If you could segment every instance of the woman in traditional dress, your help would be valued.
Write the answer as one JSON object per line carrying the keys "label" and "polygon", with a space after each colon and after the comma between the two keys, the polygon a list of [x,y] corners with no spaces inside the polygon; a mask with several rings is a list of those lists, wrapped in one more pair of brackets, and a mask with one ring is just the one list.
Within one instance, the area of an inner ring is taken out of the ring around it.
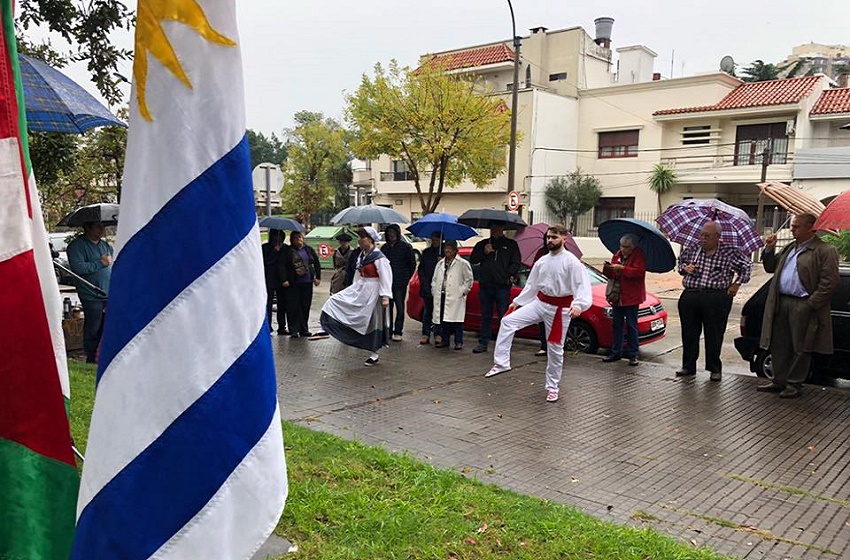
{"label": "woman in traditional dress", "polygon": [[450,336],[454,336],[454,350],[463,350],[463,327],[466,309],[466,300],[473,283],[473,273],[470,263],[457,255],[458,251],[457,241],[447,240],[443,246],[444,258],[437,263],[433,276],[431,288],[434,299],[434,317],[433,321],[442,334],[442,341],[434,346],[441,348],[449,347]]}
{"label": "woman in traditional dress", "polygon": [[354,278],[351,286],[331,296],[323,306],[320,320],[323,330],[344,344],[373,352],[363,364],[372,367],[379,362],[379,350],[386,340],[385,311],[389,304],[392,296],[392,272],[388,259],[374,246],[380,237],[373,227],[365,227],[358,230],[358,243],[360,250],[356,257]]}

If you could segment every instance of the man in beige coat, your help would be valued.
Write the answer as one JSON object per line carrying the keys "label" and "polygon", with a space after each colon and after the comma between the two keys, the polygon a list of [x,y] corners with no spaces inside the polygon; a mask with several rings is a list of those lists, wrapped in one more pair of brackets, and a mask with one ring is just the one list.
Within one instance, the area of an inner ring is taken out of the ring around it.
{"label": "man in beige coat", "polygon": [[811,353],[833,354],[833,336],[830,309],[831,296],[839,285],[838,254],[836,248],[820,240],[812,230],[816,217],[809,214],[801,214],[794,217],[790,225],[795,240],[776,255],[776,234],[767,237],[763,257],[763,265],[767,272],[775,273],[770,286],[764,314],[760,347],[771,351],[774,374],[773,382],[758,387],[757,391],[776,393],[782,398],[796,398],[802,395],[802,385],[810,371]]}

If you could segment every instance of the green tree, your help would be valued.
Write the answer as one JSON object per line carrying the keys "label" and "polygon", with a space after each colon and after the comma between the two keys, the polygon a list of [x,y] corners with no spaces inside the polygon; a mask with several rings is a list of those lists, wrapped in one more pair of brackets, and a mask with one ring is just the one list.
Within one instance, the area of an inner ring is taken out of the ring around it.
{"label": "green tree", "polygon": [[77,164],[78,136],[70,134],[30,132],[29,137],[29,149],[32,166],[36,181],[45,222],[49,227],[72,209],[76,201],[73,190],[66,179],[69,175],[73,174]]}
{"label": "green tree", "polygon": [[282,192],[282,203],[285,210],[297,214],[309,228],[311,214],[334,205],[334,193],[340,182],[345,179],[339,171],[350,159],[345,140],[347,134],[338,122],[321,114],[302,111],[296,114],[294,120],[298,125],[287,133],[288,140],[287,145],[288,158],[284,170],[284,184]]}
{"label": "green tree", "polygon": [[[66,179],[72,188],[86,188],[86,198],[88,203],[121,200],[122,179],[127,140],[127,128],[111,126],[90,130],[81,136],[75,169]],[[128,116],[128,108],[122,108],[118,113],[118,117],[126,121]]]}
{"label": "green tree", "polygon": [[741,79],[746,82],[758,82],[778,79],[782,68],[770,63],[766,63],[760,59],[752,62],[750,66],[746,67],[741,70]]}
{"label": "green tree", "polygon": [[248,129],[247,134],[251,159],[251,165],[252,169],[261,163],[267,162],[282,166],[287,158],[286,146],[283,141],[279,139],[274,132],[268,138],[261,132],[256,132],[250,129]]}
{"label": "green tree", "polygon": [[830,234],[823,236],[823,240],[835,246],[843,260],[850,263],[850,230],[843,230],[835,234]]}
{"label": "green tree", "polygon": [[372,159],[385,155],[405,163],[413,181],[424,214],[436,211],[445,188],[456,186],[465,179],[482,189],[505,169],[506,150],[510,137],[510,115],[501,99],[486,94],[478,82],[445,73],[439,68],[426,64],[415,70],[400,67],[393,60],[386,71],[380,63],[375,66],[373,79],[364,75],[357,91],[347,97],[346,120],[353,128],[352,150],[359,158]]}
{"label": "green tree", "polygon": [[549,181],[545,189],[545,202],[547,209],[557,217],[560,223],[566,224],[569,217],[570,222],[569,229],[575,232],[575,223],[579,216],[594,208],[602,194],[598,179],[590,175],[582,174],[581,169],[577,170],[563,177],[557,177]]}
{"label": "green tree", "polygon": [[661,163],[656,163],[653,167],[649,180],[649,188],[657,195],[657,205],[658,215],[662,214],[662,204],[661,200],[663,195],[672,190],[677,180],[677,175],[674,169]]}
{"label": "green tree", "polygon": [[[123,94],[119,86],[122,78],[115,76],[119,62],[130,59],[131,53],[116,46],[111,36],[118,29],[130,29],[135,23],[135,15],[122,0],[24,0],[20,3],[20,11],[17,23],[19,42],[29,42],[27,34],[31,28],[46,29],[51,37],[59,37],[71,46],[68,53],[60,56],[61,61],[85,61],[93,82],[110,105],[117,105],[123,100]],[[39,44],[31,43],[31,48],[36,49],[41,45],[50,44],[50,37]],[[50,62],[55,65],[58,61],[54,60]]]}

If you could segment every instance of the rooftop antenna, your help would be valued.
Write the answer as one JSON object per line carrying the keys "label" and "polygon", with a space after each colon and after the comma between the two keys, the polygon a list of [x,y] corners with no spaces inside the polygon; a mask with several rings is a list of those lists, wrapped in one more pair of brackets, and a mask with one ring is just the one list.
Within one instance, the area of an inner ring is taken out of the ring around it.
{"label": "rooftop antenna", "polygon": [[734,72],[735,65],[734,61],[732,57],[727,55],[721,59],[720,64],[720,70],[732,76]]}
{"label": "rooftop antenna", "polygon": [[674,71],[675,55],[675,49],[672,50],[671,59],[671,70],[670,77],[672,80]]}

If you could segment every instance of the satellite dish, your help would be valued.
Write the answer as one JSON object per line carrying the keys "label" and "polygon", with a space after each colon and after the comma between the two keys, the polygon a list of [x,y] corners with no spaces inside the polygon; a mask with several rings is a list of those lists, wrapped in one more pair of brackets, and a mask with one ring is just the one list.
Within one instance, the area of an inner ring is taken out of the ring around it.
{"label": "satellite dish", "polygon": [[726,55],[721,59],[720,64],[720,70],[728,74],[732,74],[734,71],[735,64],[733,59],[730,55]]}

